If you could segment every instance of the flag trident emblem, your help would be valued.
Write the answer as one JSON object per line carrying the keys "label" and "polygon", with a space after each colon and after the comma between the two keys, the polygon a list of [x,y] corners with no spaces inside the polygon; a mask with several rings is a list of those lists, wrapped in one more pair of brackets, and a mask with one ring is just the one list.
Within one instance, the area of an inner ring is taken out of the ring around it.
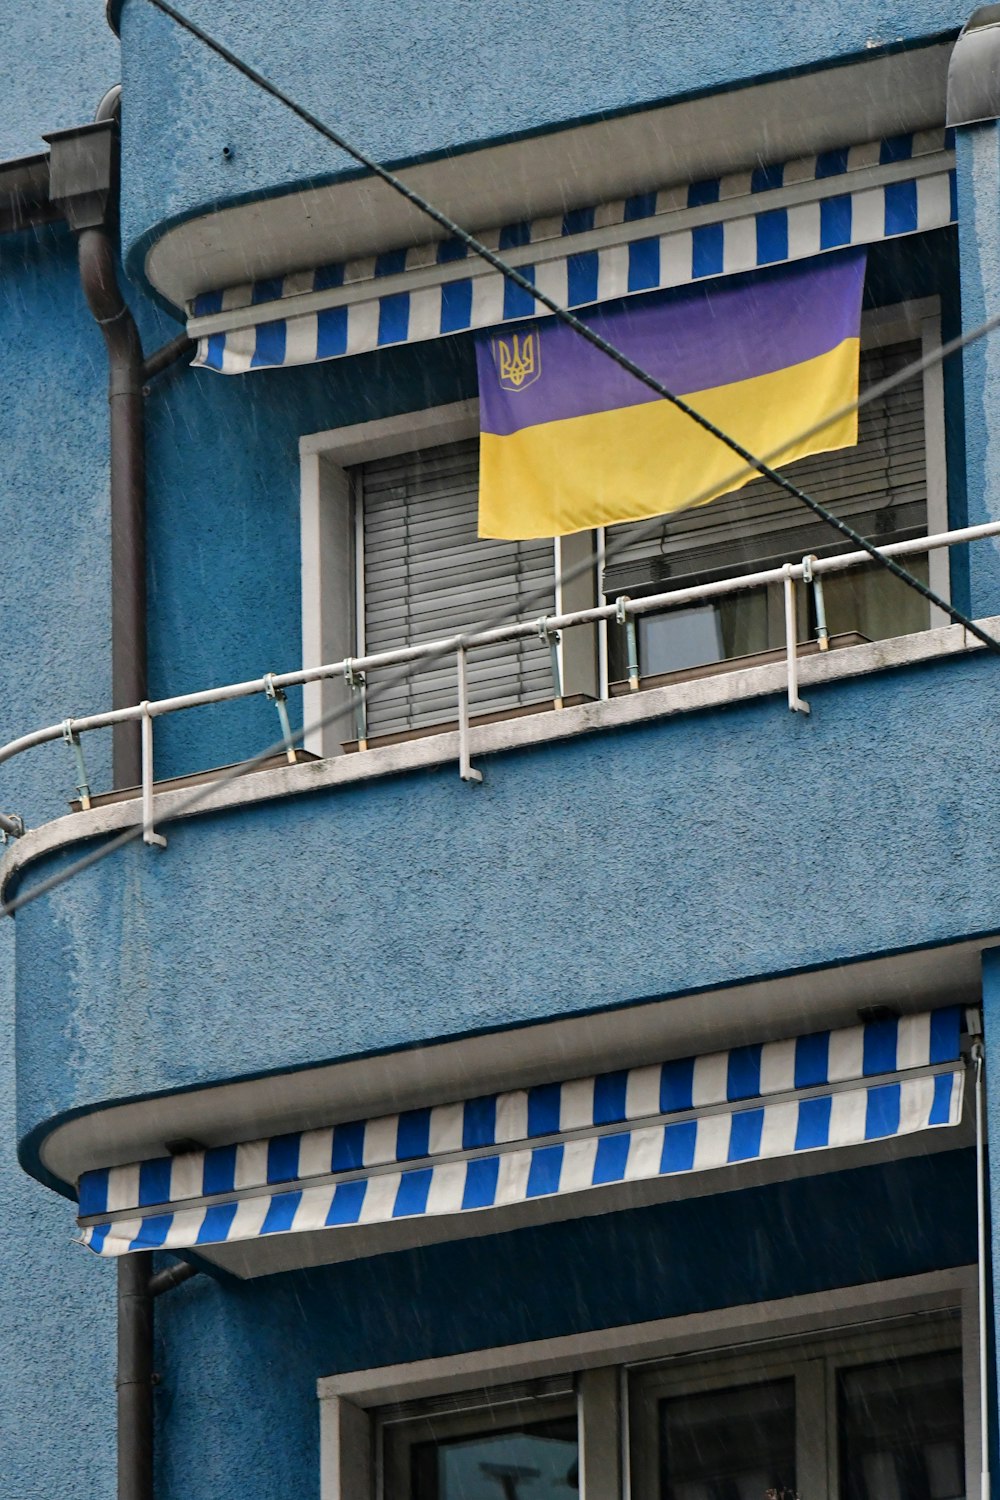
{"label": "flag trident emblem", "polygon": [[540,344],[538,330],[519,335],[515,333],[508,337],[494,339],[494,354],[500,387],[513,392],[520,391],[535,381],[541,374]]}

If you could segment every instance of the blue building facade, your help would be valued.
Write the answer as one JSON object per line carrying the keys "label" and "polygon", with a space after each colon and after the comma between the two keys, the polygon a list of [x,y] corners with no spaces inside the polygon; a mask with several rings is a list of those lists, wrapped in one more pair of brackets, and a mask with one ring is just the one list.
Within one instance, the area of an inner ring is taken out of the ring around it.
{"label": "blue building facade", "polygon": [[[0,121],[0,318],[6,728],[0,760],[7,1035],[5,1212],[3,1475],[11,1494],[315,1496],[319,1500],[531,1500],[549,1488],[595,1500],[984,1496],[996,1418],[988,1157],[976,1139],[981,1080],[997,1026],[996,653],[870,562],[765,481],[641,531],[630,524],[538,543],[476,539],[477,337],[529,327],[534,304],[149,0],[120,0]],[[190,0],[190,19],[454,218],[561,303],[633,306],[855,246],[867,249],[858,447],[795,464],[791,478],[1000,639],[1000,450],[995,333],[944,359],[941,348],[999,313],[1000,163],[989,68],[996,20],[942,3],[722,9],[534,1],[514,18],[480,5],[266,9]],[[457,652],[455,636],[486,627],[500,635]],[[987,1060],[986,1138],[1000,1106]]]}

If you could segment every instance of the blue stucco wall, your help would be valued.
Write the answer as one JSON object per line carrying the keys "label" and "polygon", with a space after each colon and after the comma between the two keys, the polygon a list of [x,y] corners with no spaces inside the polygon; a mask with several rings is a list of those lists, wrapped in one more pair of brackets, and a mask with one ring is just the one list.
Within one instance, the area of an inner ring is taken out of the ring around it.
{"label": "blue stucco wall", "polygon": [[[300,435],[459,399],[476,392],[474,354],[470,339],[440,341],[430,352],[420,345],[299,370],[280,370],[233,378],[191,369],[167,378],[147,404],[150,464],[148,514],[150,697],[158,697],[301,666]],[[160,719],[156,732],[156,774],[164,776],[232,762],[262,749],[281,734],[273,707],[263,699]],[[293,723],[301,722],[300,697],[291,698]]]}
{"label": "blue stucco wall", "polygon": [[[1000,927],[994,875],[1000,855],[1000,825],[981,793],[997,776],[1000,672],[986,655],[867,677],[811,691],[812,716],[790,715],[781,696],[490,758],[481,788],[461,783],[454,765],[174,824],[163,854],[132,845],[17,914],[21,1128],[29,1132],[57,1114],[107,1100],[417,1043],[994,931]],[[70,850],[29,867],[23,888],[77,856]]]}
{"label": "blue stucco wall", "polygon": [[[110,617],[108,548],[106,370],[102,337],[87,313],[78,289],[74,248],[68,234],[0,236],[0,531],[3,566],[0,582],[0,676],[3,686],[2,739],[62,717],[72,705],[108,702]],[[26,1177],[17,1163],[14,1058],[14,930],[11,921],[0,921],[0,1348],[0,1470],[4,1492],[21,1500],[46,1500],[66,1494],[109,1495],[114,1491],[114,1315],[112,1279],[98,1277],[71,1240],[75,1228],[69,1207]],[[64,812],[73,781],[68,752],[60,745],[0,772],[0,809],[16,809],[34,823]],[[108,746],[97,741],[91,751],[95,777],[107,779]]]}
{"label": "blue stucco wall", "polygon": [[[957,133],[956,152],[958,189],[962,326],[967,333],[1000,314],[1000,132],[994,123],[962,129]],[[968,525],[1000,521],[1000,333],[995,332],[964,350],[965,394],[964,403]],[[1000,539],[990,539],[970,548],[969,571],[971,598],[978,613],[985,614],[1000,610]]]}
{"label": "blue stucco wall", "polygon": [[[903,1162],[456,1243],[242,1284],[194,1280],[157,1304],[160,1431],[158,1493],[165,1500],[206,1493],[224,1500],[268,1500],[287,1495],[316,1500],[319,1494],[319,1409],[315,1381],[324,1375],[818,1291],[967,1264],[975,1259],[975,1182],[971,1152],[957,1151]],[[920,1204],[934,1204],[933,1213],[913,1213]]]}
{"label": "blue stucco wall", "polygon": [[19,0],[0,0],[0,34],[2,45],[4,87],[0,94],[0,160],[43,151],[42,133],[91,121],[100,98],[120,77],[119,49],[116,39],[106,24],[100,0],[46,0],[42,6],[25,5]]}
{"label": "blue stucco wall", "polygon": [[[651,0],[586,0],[574,6],[542,0],[507,8],[458,0],[409,0],[402,26],[397,9],[360,0],[304,8],[293,0],[279,0],[248,15],[242,0],[188,0],[187,14],[378,159],[401,162],[694,93],[708,92],[768,75],[862,54],[874,47],[956,31],[969,13],[964,0],[851,0],[836,6],[807,5],[790,0],[764,8],[747,0],[735,6]],[[138,273],[141,243],[159,225],[219,202],[347,170],[346,159],[144,0],[126,0],[120,10],[126,107],[124,118],[125,241],[129,265]]]}

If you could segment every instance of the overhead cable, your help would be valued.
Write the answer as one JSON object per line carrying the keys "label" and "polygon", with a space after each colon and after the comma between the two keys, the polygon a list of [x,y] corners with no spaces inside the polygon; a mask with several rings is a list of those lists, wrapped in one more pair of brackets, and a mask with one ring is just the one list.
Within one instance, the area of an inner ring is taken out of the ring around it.
{"label": "overhead cable", "polygon": [[[994,652],[1000,649],[1000,643],[886,557],[862,537],[770,468],[787,446],[798,443],[855,410],[860,409],[999,328],[999,314],[924,355],[868,389],[820,423],[816,423],[761,460],[743,450],[723,432],[717,435],[744,460],[728,481],[735,486],[753,473],[762,473],[805,501],[814,511],[945,612]],[[380,165],[353,148],[232,53],[163,0],[149,0],[326,137],[359,160],[498,269],[534,295],[586,339],[628,369],[633,363],[569,312],[555,304],[505,262]],[[330,709],[291,738],[284,736],[213,781],[204,783],[157,821],[160,827],[194,812],[201,803],[301,739],[351,715],[351,706]],[[142,836],[141,821],[0,906],[0,916],[8,916]],[[506,606],[495,611],[421,661],[407,663],[366,689],[369,702],[387,694],[415,672],[426,670],[473,635],[504,622],[513,612]],[[656,535],[662,527],[662,516],[630,528],[629,537],[601,546],[596,555],[560,572],[556,586],[564,586],[629,547]],[[551,597],[547,585],[520,602],[520,610],[526,614]],[[711,431],[712,425],[664,388],[662,394]],[[715,488],[691,496],[688,508],[705,503],[717,492]],[[660,383],[636,366],[636,377],[656,391]],[[16,818],[17,833],[24,829]]]}
{"label": "overhead cable", "polygon": [[992,651],[1000,655],[1000,643],[984,631],[977,624],[900,565],[879,553],[876,546],[695,408],[533,282],[384,165],[331,127],[166,0],[147,0],[158,9],[328,141],[379,178],[442,229],[524,291],[577,334],[735,453],[750,469],[773,481],[937,608],[962,625]]}

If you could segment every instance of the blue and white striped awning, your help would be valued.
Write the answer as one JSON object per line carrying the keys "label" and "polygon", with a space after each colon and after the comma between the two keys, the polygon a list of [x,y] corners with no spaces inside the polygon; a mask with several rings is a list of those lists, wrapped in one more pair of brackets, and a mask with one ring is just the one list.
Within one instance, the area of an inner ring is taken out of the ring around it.
{"label": "blue and white striped awning", "polygon": [[[563,305],[574,307],[808,257],[820,252],[946,226],[956,219],[954,161],[950,132],[931,130],[805,158],[482,232],[477,236]],[[538,316],[538,303],[452,239],[199,295],[189,307],[188,332],[199,342],[194,364],[229,374],[260,368],[306,364]]]}
{"label": "blue and white striped awning", "polygon": [[729,1165],[859,1144],[960,1123],[962,1107],[961,1011],[948,1009],[483,1097],[302,1132],[87,1172],[78,1185],[83,1242],[104,1257],[150,1248],[178,1249],[431,1215],[454,1215]]}

